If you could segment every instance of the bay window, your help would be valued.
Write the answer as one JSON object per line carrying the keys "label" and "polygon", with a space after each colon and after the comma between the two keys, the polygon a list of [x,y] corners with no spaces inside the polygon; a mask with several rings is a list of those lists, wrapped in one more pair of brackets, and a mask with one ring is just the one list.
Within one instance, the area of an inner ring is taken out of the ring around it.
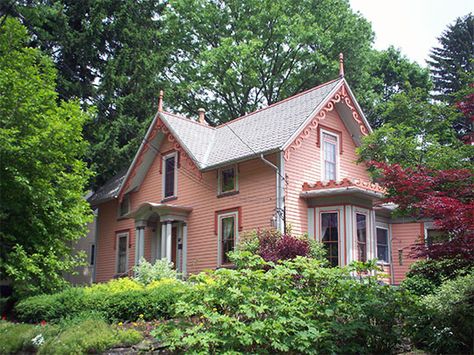
{"label": "bay window", "polygon": [[327,252],[327,257],[332,267],[333,266],[339,266],[339,248],[338,241],[339,237],[338,224],[338,212],[326,212],[321,214],[321,240]]}
{"label": "bay window", "polygon": [[357,242],[357,246],[358,260],[363,262],[367,261],[367,216],[364,214],[356,213],[356,224]]}

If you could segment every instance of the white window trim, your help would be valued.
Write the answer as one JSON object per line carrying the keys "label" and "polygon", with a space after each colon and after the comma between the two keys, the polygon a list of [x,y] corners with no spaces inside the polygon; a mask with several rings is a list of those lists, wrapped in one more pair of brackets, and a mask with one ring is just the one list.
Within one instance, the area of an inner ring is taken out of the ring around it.
{"label": "white window trim", "polygon": [[[238,167],[236,163],[235,165],[227,166],[218,169],[218,192],[217,190],[218,195],[224,195],[229,193],[238,192],[239,190]],[[222,171],[227,169],[232,168],[233,168],[234,170],[235,186],[233,190],[223,192],[222,189]]]}
{"label": "white window trim", "polygon": [[319,142],[321,142],[320,145],[321,179],[321,180],[325,182],[330,181],[325,178],[325,169],[324,148],[324,144],[323,135],[325,134],[330,135],[336,138],[335,150],[336,160],[336,181],[340,181],[340,138],[339,134],[323,129],[321,129],[320,132]]}
{"label": "white window trim", "polygon": [[[357,243],[358,245],[357,226],[357,214],[366,215],[366,260],[368,261],[372,259],[376,258],[376,252],[373,251],[374,245],[374,230],[372,222],[370,216],[370,210],[356,207],[354,208],[353,223],[353,229],[354,251],[355,255],[354,256],[354,260],[359,260],[358,250]],[[376,239],[375,244],[376,246]]]}
{"label": "white window trim", "polygon": [[387,231],[387,240],[388,252],[387,250],[389,260],[387,261],[378,260],[378,264],[385,265],[390,265],[391,255],[392,250],[391,249],[391,231],[387,223],[378,223],[377,221],[376,225],[375,234],[375,244],[376,248],[375,253],[375,257],[377,257],[377,250],[378,246],[377,235],[377,229],[383,229]]}
{"label": "white window trim", "polygon": [[[164,200],[166,199],[177,198],[178,194],[178,190],[177,192],[178,186],[178,152],[174,152],[170,153],[162,157],[162,199]],[[171,196],[165,196],[165,191],[166,169],[166,160],[171,157],[175,157],[174,163],[175,161],[174,172],[174,194]]]}
{"label": "white window trim", "polygon": [[217,252],[218,250],[217,259],[217,263],[218,267],[223,265],[222,260],[221,250],[222,240],[222,222],[221,224],[222,219],[229,217],[234,217],[234,227],[235,231],[234,244],[234,250],[236,246],[237,246],[239,238],[239,227],[238,229],[239,223],[238,225],[239,221],[238,211],[234,211],[230,212],[225,212],[221,214],[218,214],[217,220],[218,228],[218,245]]}
{"label": "white window trim", "polygon": [[322,242],[322,222],[321,213],[329,213],[333,212],[338,214],[338,254],[339,266],[345,266],[345,254],[346,242],[344,238],[345,236],[345,227],[346,229],[344,218],[344,207],[339,205],[334,206],[316,207],[314,212],[315,214],[315,239],[320,242]]}
{"label": "white window trim", "polygon": [[119,240],[120,238],[125,236],[126,238],[126,268],[125,272],[127,272],[129,261],[129,232],[121,232],[116,234],[116,253],[115,272],[117,274],[119,274],[118,268],[119,264]]}

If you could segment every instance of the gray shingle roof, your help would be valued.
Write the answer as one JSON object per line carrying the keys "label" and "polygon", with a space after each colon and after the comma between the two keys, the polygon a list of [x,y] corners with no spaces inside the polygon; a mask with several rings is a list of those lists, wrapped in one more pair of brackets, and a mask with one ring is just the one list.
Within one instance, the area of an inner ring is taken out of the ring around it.
{"label": "gray shingle roof", "polygon": [[[343,79],[338,79],[306,91],[257,111],[214,128],[194,121],[188,118],[165,112],[160,112],[159,116],[201,170],[208,170],[229,163],[245,159],[257,154],[280,150],[307,120],[315,110],[328,96]],[[120,173],[109,181],[88,200],[93,204],[101,203],[116,197],[126,176],[126,171]]]}
{"label": "gray shingle roof", "polygon": [[254,155],[281,149],[284,145],[313,112],[327,97],[332,90],[339,84],[341,80],[335,80],[297,95],[214,128],[204,125],[183,117],[167,113],[159,115],[188,152],[194,158],[200,169],[209,169]]}

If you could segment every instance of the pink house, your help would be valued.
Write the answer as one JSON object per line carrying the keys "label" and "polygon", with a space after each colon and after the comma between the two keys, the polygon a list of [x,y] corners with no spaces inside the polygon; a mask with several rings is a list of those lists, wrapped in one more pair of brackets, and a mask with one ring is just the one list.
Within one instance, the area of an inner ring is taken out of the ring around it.
{"label": "pink house", "polygon": [[201,109],[198,121],[163,111],[161,97],[158,111],[130,167],[97,191],[90,201],[98,210],[96,252],[96,283],[129,273],[142,256],[151,261],[162,258],[172,261],[180,272],[187,274],[228,265],[226,252],[234,248],[242,232],[258,228],[276,228],[282,231],[290,225],[293,235],[304,234],[325,244],[332,265],[346,265],[354,260],[378,259],[394,285],[401,281],[413,260],[409,257],[410,247],[418,236],[428,233],[431,226],[422,222],[391,218],[392,206],[379,206],[384,190],[371,182],[365,166],[357,163],[356,149],[364,136],[371,133],[371,129],[345,79],[341,77],[214,128],[206,124]]}

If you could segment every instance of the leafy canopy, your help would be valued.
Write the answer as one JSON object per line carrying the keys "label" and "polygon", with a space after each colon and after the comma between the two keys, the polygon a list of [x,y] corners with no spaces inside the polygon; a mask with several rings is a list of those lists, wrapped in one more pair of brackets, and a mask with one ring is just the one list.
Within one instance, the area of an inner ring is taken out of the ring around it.
{"label": "leafy canopy", "polygon": [[82,132],[85,122],[90,119],[90,114],[82,111],[77,102],[59,100],[55,90],[56,71],[50,59],[41,54],[39,50],[25,46],[28,39],[27,30],[15,20],[6,17],[0,30],[0,159],[1,163],[0,194],[1,251],[0,270],[2,277],[11,279],[18,294],[55,291],[64,283],[62,272],[69,270],[80,261],[80,257],[71,255],[71,242],[86,234],[86,224],[91,218],[90,208],[84,198],[84,190],[91,173],[82,159],[87,149],[87,142],[83,140]]}

